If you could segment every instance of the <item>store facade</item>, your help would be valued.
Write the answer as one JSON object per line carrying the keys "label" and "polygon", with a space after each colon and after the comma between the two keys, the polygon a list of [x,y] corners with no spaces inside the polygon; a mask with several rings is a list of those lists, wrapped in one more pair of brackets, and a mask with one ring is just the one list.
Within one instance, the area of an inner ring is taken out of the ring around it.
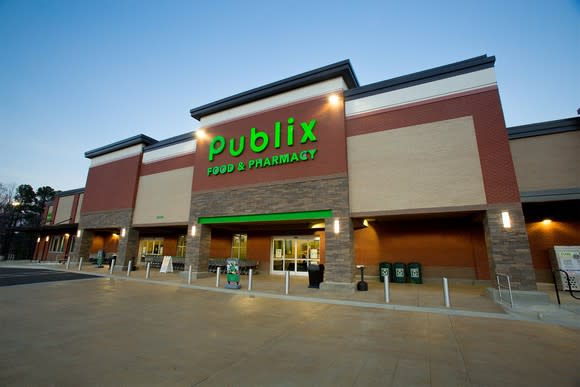
{"label": "store facade", "polygon": [[[233,257],[254,261],[261,272],[275,275],[290,271],[303,276],[309,263],[325,264],[324,288],[354,288],[356,265],[366,265],[367,275],[377,275],[380,262],[421,262],[426,278],[446,277],[489,281],[496,272],[510,274],[514,288],[533,291],[536,287],[536,263],[532,258],[518,181],[527,164],[513,162],[513,145],[506,129],[494,72],[495,57],[481,56],[441,67],[360,87],[349,61],[339,62],[192,109],[191,116],[200,122],[200,130],[159,141],[140,135],[84,153],[91,161],[77,226],[77,240],[71,253],[75,257],[89,257],[98,251],[95,242],[101,235],[118,235],[115,251],[103,248],[103,253],[116,255],[120,268],[131,260],[139,264],[168,254],[186,267],[191,265],[194,277],[206,276],[211,259]],[[580,182],[571,181],[568,188],[573,205]],[[578,127],[568,134],[577,141]]]}

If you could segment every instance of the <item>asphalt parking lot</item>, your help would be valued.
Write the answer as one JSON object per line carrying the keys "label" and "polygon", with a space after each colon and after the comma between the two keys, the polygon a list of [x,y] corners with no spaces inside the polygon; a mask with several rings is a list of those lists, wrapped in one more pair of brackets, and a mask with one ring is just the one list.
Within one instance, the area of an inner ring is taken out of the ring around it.
{"label": "asphalt parking lot", "polygon": [[41,269],[13,268],[7,267],[0,267],[0,287],[8,286],[23,285],[37,283],[75,280],[93,278],[98,278],[91,275],[85,274],[66,272]]}
{"label": "asphalt parking lot", "polygon": [[65,386],[92,385],[113,386],[385,386],[579,386],[580,380],[574,361],[580,344],[580,330],[553,324],[367,308],[257,297],[110,278],[99,278],[88,281],[61,281],[2,287],[0,291],[0,328],[0,385]]}

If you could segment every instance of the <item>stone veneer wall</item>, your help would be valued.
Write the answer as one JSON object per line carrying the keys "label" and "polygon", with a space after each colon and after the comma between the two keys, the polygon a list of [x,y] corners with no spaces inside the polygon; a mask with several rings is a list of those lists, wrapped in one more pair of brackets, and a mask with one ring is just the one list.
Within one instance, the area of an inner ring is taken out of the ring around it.
{"label": "stone veneer wall", "polygon": [[[354,261],[352,227],[349,215],[348,180],[347,176],[340,176],[297,182],[283,182],[275,184],[236,188],[219,191],[192,193],[190,217],[190,222],[197,222],[199,217],[227,216],[323,210],[331,209],[335,218],[326,219],[325,281],[344,283],[352,283],[354,274]],[[186,262],[199,272],[207,272],[207,262],[211,237],[210,226],[196,225],[196,236],[188,235]],[[341,225],[341,233],[336,236],[333,232],[333,221],[338,218]]]}
{"label": "stone veneer wall", "polygon": [[[525,222],[521,205],[518,202],[500,207],[491,208],[486,211],[486,215],[484,219],[484,228],[489,261],[492,280],[495,280],[495,273],[509,274],[510,278],[512,289],[517,290],[537,290],[535,273],[532,262]],[[502,211],[509,211],[511,222],[511,228],[504,228],[501,215]]]}
{"label": "stone veneer wall", "polygon": [[126,228],[126,233],[125,237],[120,238],[117,253],[116,268],[126,267],[129,260],[136,256],[138,252],[139,236],[138,232],[131,228],[133,212],[133,209],[124,209],[122,210],[104,211],[85,214],[81,214],[78,228],[81,232],[80,241],[77,242],[73,254],[76,257],[83,257],[88,258],[92,241],[94,235],[93,230],[112,228],[117,229]]}

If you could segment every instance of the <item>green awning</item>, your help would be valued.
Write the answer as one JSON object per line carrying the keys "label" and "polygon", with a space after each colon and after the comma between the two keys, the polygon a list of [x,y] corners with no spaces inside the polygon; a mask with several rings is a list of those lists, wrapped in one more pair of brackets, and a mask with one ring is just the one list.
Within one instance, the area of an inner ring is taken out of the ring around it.
{"label": "green awning", "polygon": [[295,220],[311,220],[315,219],[328,218],[332,217],[332,210],[321,210],[317,211],[293,212],[266,214],[255,214],[245,215],[227,216],[205,217],[198,217],[198,224],[218,224],[235,223],[258,222],[269,222]]}

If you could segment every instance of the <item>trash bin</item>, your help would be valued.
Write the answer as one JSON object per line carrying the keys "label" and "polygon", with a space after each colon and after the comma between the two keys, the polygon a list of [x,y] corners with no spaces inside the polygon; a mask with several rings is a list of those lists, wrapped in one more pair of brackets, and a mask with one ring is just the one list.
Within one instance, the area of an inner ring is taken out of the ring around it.
{"label": "trash bin", "polygon": [[322,264],[310,264],[308,266],[309,288],[319,288],[321,283],[323,282],[324,274],[324,265]]}
{"label": "trash bin", "polygon": [[416,262],[414,262],[408,264],[409,276],[411,284],[412,283],[418,284],[422,284],[422,275],[421,264]]}
{"label": "trash bin", "polygon": [[392,282],[393,278],[392,268],[392,264],[387,262],[382,262],[379,265],[380,282],[384,282],[384,276],[388,276],[390,282]]}
{"label": "trash bin", "polygon": [[407,278],[406,277],[406,265],[403,263],[398,262],[394,264],[394,282],[397,283],[405,283]]}

